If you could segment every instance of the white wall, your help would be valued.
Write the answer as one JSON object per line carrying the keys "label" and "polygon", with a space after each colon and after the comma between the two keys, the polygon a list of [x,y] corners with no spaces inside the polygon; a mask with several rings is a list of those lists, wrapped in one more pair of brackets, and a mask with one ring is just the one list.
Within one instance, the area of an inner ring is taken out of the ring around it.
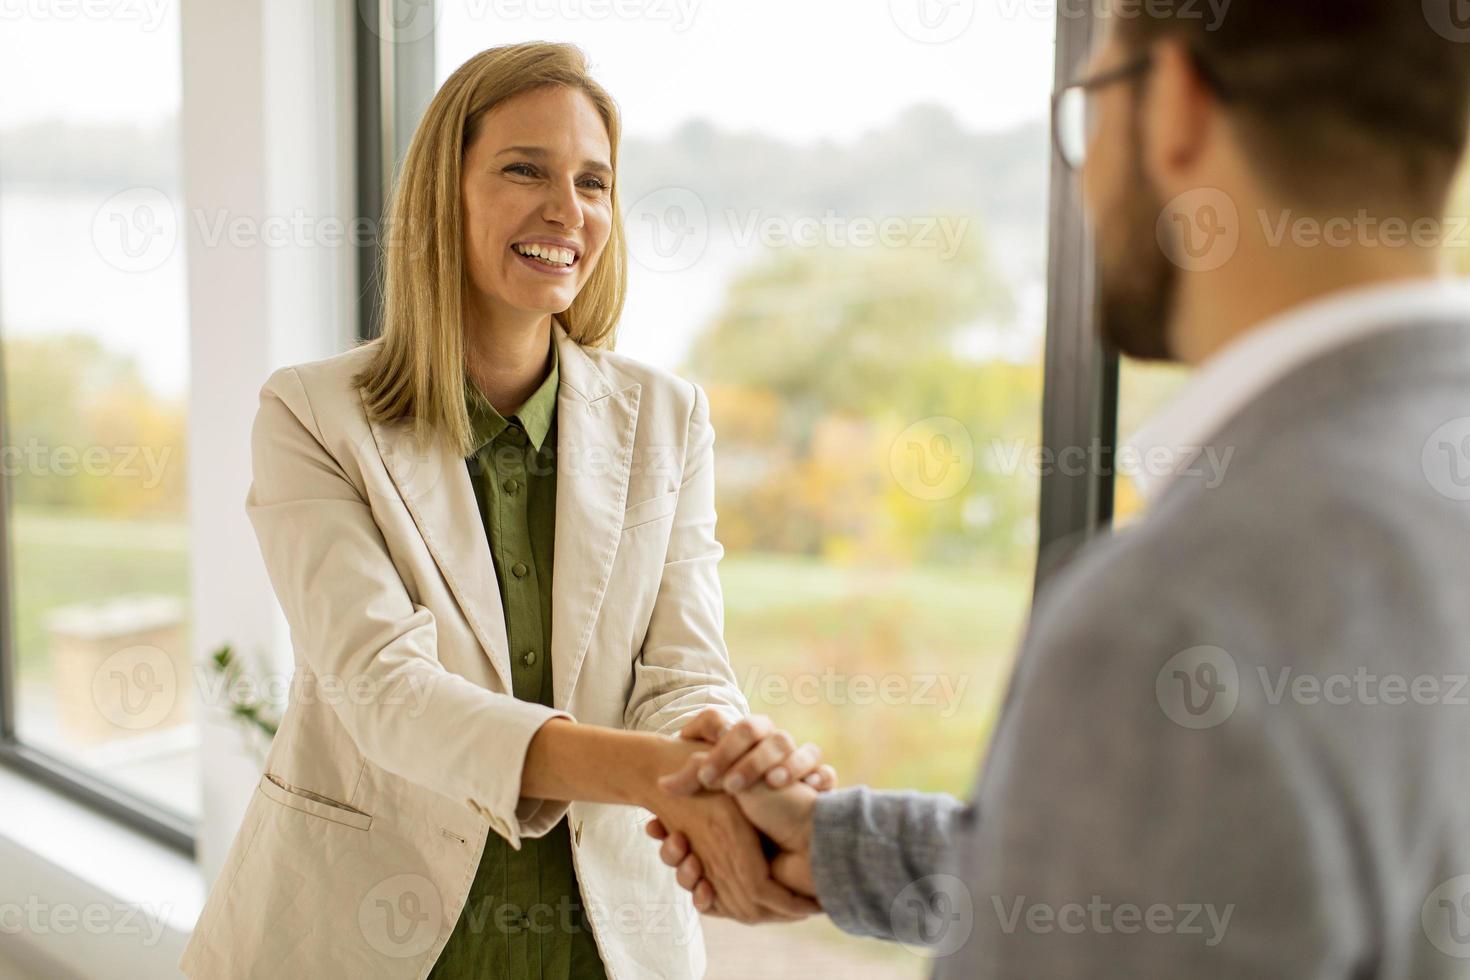
{"label": "white wall", "polygon": [[[276,670],[290,670],[289,640],[242,505],[250,481],[249,434],[262,382],[275,367],[330,355],[348,347],[354,334],[356,260],[349,245],[332,237],[354,214],[352,48],[355,0],[189,0],[182,15],[184,199],[190,218],[187,243],[191,354],[189,486],[194,554],[192,580],[196,656],[204,657],[226,641],[247,658],[273,658]],[[216,718],[203,732],[201,864],[209,881],[222,862],[259,773],[257,760],[242,751],[238,729]],[[234,240],[210,240],[222,215],[239,231]]]}
{"label": "white wall", "polygon": [[[194,657],[201,661],[223,642],[289,675],[290,642],[242,505],[250,480],[249,435],[263,379],[278,366],[327,356],[349,347],[355,332],[356,252],[341,234],[355,209],[353,38],[357,0],[184,0],[181,12],[183,197],[190,329],[189,484]],[[150,839],[7,769],[0,771],[0,879],[8,894],[25,896],[43,927],[0,930],[0,979],[36,976],[150,980],[177,975],[176,963],[258,778],[258,761],[245,747],[239,729],[216,707],[206,711],[202,729],[202,824],[198,865]],[[89,909],[120,917],[113,928],[73,929],[70,917]],[[141,909],[149,929],[125,928]]]}

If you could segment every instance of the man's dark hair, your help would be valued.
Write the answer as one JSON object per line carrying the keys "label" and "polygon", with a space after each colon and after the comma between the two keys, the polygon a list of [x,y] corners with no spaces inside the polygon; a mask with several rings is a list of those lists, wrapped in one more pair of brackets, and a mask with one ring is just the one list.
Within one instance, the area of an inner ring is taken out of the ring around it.
{"label": "man's dark hair", "polygon": [[1308,205],[1405,204],[1438,217],[1464,150],[1470,125],[1470,26],[1452,22],[1450,0],[1233,0],[1218,17],[1205,3],[1115,0],[1113,28],[1124,49],[1142,52],[1161,40],[1177,40],[1191,52],[1205,79],[1213,79],[1262,176],[1279,191]]}

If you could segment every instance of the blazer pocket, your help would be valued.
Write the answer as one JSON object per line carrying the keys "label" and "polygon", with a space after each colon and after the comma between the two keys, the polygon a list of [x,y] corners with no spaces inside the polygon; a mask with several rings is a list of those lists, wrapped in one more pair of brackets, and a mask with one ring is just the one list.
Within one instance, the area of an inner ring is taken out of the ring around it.
{"label": "blazer pocket", "polygon": [[259,784],[261,790],[265,796],[285,806],[319,817],[360,830],[368,830],[372,822],[372,816],[349,805],[308,790],[288,784],[272,773],[264,773]]}
{"label": "blazer pocket", "polygon": [[625,531],[634,527],[653,522],[673,513],[676,508],[679,491],[676,489],[664,494],[635,503],[626,509],[622,529]]}

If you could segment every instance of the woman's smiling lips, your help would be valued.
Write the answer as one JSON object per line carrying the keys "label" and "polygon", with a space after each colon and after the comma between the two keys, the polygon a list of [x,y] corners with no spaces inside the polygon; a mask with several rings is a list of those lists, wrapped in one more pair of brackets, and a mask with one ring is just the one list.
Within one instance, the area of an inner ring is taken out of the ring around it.
{"label": "woman's smiling lips", "polygon": [[[514,243],[510,248],[522,263],[544,274],[559,276],[569,275],[581,259],[580,249],[573,243],[564,239],[533,239]],[[539,253],[540,258],[526,253],[528,252]],[[549,257],[552,262],[542,261]]]}

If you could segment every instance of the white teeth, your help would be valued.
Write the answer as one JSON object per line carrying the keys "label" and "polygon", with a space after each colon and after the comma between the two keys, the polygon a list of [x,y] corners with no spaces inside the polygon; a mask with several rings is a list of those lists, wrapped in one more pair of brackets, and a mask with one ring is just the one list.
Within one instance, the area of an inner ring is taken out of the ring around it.
{"label": "white teeth", "polygon": [[564,266],[571,266],[575,258],[575,253],[570,249],[532,243],[534,244],[517,244],[512,247],[520,254],[540,259],[548,264]]}

